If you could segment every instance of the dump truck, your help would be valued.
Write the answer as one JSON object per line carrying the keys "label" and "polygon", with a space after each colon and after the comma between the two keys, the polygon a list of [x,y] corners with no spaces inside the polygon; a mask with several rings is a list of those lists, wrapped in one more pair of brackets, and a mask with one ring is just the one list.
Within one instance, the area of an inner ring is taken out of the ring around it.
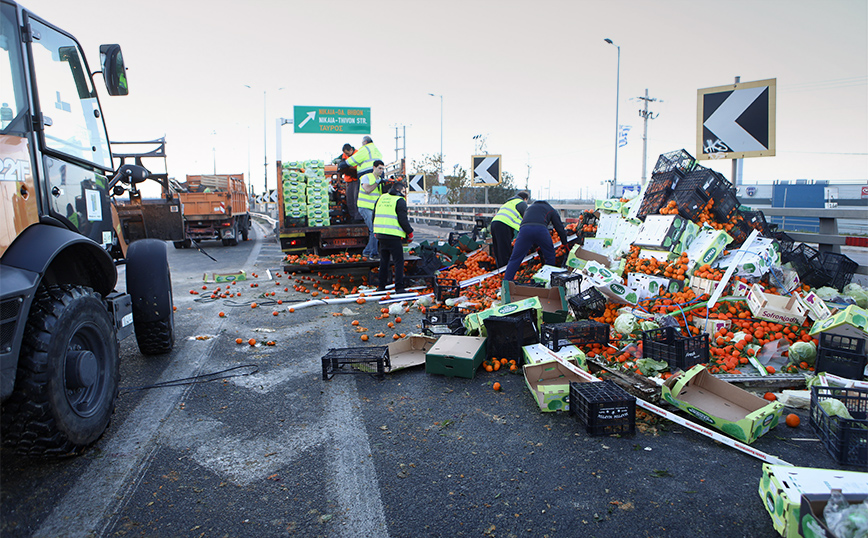
{"label": "dump truck", "polygon": [[181,241],[174,241],[175,248],[190,248],[192,241],[213,240],[221,240],[224,246],[236,246],[240,237],[244,241],[248,240],[250,225],[250,216],[248,208],[248,195],[243,174],[214,174],[212,175],[187,175],[185,183],[181,184],[182,190],[179,194],[183,208],[183,216],[185,223],[185,238]]}
{"label": "dump truck", "polygon": [[[119,387],[119,340],[134,334],[143,355],[168,353],[174,345],[173,302],[166,241],[140,232],[137,241],[122,234],[127,218],[148,218],[147,211],[142,210],[140,186],[150,177],[147,168],[131,163],[116,168],[95,84],[96,75],[102,75],[109,96],[127,95],[128,85],[120,45],[100,45],[101,69],[91,69],[76,38],[10,0],[0,0],[0,85],[5,105],[0,123],[0,389],[2,442],[20,453],[64,455],[77,452],[95,442],[105,431],[115,408]],[[126,291],[115,290],[119,264],[126,264]],[[128,216],[120,216],[114,202],[129,193]],[[162,198],[166,213],[181,210],[178,198]],[[128,229],[147,230],[146,224]]]}

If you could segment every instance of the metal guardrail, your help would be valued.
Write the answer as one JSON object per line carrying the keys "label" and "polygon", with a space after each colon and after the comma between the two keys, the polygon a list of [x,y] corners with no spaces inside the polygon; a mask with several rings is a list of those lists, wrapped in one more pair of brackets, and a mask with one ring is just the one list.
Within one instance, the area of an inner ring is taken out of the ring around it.
{"label": "metal guardrail", "polygon": [[[868,222],[868,209],[834,208],[825,209],[807,208],[756,208],[768,217],[819,218],[819,233],[785,232],[797,242],[817,244],[819,250],[840,253],[840,247],[846,243],[846,236],[839,234],[839,220],[858,221],[864,223]],[[445,225],[457,230],[470,229],[474,226],[476,217],[492,217],[501,205],[497,204],[420,204],[408,206],[408,213],[411,218],[421,219],[434,224]],[[594,206],[590,204],[552,204],[560,213],[563,218],[578,216],[583,210],[593,210]],[[860,264],[858,274],[868,275],[868,266]]]}

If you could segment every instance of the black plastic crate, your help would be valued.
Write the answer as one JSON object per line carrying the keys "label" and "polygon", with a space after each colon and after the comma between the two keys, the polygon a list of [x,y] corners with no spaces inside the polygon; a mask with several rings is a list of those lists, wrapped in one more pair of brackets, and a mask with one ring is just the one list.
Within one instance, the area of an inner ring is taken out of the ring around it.
{"label": "black plastic crate", "polygon": [[582,213],[581,220],[581,225],[597,225],[599,219],[595,213],[586,210]]}
{"label": "black plastic crate", "polygon": [[815,365],[815,371],[829,373],[850,379],[861,380],[864,376],[864,372],[866,364],[865,339],[822,332]]}
{"label": "black plastic crate", "polygon": [[520,362],[523,356],[522,347],[539,343],[539,330],[536,325],[535,318],[535,311],[522,311],[522,312],[505,316],[492,316],[483,320],[487,335],[486,343],[487,353],[487,358],[500,358],[514,359]]}
{"label": "black plastic crate", "polygon": [[677,187],[677,186],[684,177],[684,172],[677,168],[665,172],[655,173],[652,176],[645,191],[647,193],[655,193],[667,191],[670,192]]}
{"label": "black plastic crate", "polygon": [[[776,230],[771,232],[771,237],[778,241],[780,245],[782,257],[791,252],[795,247],[795,240],[790,236],[783,231],[778,231]],[[769,225],[771,229],[771,227],[776,225]]]}
{"label": "black plastic crate", "polygon": [[[810,423],[812,428],[836,462],[840,464],[856,466],[862,470],[868,468],[868,389],[813,386],[811,390]],[[853,418],[848,419],[828,414],[819,404],[827,399],[837,399],[843,403]]]}
{"label": "black plastic crate", "polygon": [[597,317],[604,314],[607,300],[596,288],[592,287],[574,296],[570,297],[568,301],[570,311],[576,319],[586,319],[590,317]]}
{"label": "black plastic crate", "polygon": [[730,244],[734,246],[739,246],[743,244],[753,230],[743,219],[737,219],[733,223],[732,228],[726,232],[733,238]]}
{"label": "black plastic crate", "polygon": [[673,195],[679,215],[689,220],[694,221],[698,220],[699,216],[707,205],[709,199],[705,192],[698,188],[694,188],[687,190],[676,190]]}
{"label": "black plastic crate", "polygon": [[825,270],[821,261],[820,252],[816,249],[806,244],[801,243],[790,251],[782,255],[782,263],[790,263],[799,275],[801,281],[813,287],[820,287],[828,285],[832,278]]}
{"label": "black plastic crate", "polygon": [[854,274],[858,268],[858,263],[843,254],[827,251],[821,251],[819,257],[819,262],[822,267],[824,272],[829,276],[829,281],[826,285],[830,286],[842,291],[844,287],[850,283]]}
{"label": "black plastic crate", "polygon": [[643,357],[659,360],[666,361],[673,370],[677,368],[685,371],[697,364],[708,362],[709,354],[709,335],[704,333],[696,336],[687,337],[682,335],[679,329],[672,327],[663,327],[665,328],[644,331],[642,336],[643,348]]}
{"label": "black plastic crate", "polygon": [[696,164],[696,161],[686,150],[682,149],[662,154],[659,156],[652,173],[653,174],[668,172],[676,169],[686,173],[691,171]]}
{"label": "black plastic crate", "polygon": [[640,219],[644,219],[647,215],[658,213],[660,209],[666,205],[671,198],[672,194],[671,190],[668,189],[653,193],[646,192],[641,202],[637,215]]}
{"label": "black plastic crate", "polygon": [[613,382],[607,380],[599,382],[570,382],[569,401],[569,413],[576,416],[585,427],[587,433],[592,436],[599,436],[617,434],[635,434],[635,410],[636,402],[635,398]]}
{"label": "black plastic crate", "polygon": [[541,328],[540,340],[542,344],[556,352],[563,347],[571,344],[580,346],[593,343],[599,343],[605,345],[609,344],[610,325],[592,320],[580,320],[575,322],[555,323],[546,323]]}
{"label": "black plastic crate", "polygon": [[736,215],[740,204],[737,198],[735,189],[729,188],[712,194],[713,204],[712,211],[718,222],[725,223],[731,222]]}
{"label": "black plastic crate", "polygon": [[722,176],[713,170],[699,166],[690,172],[679,182],[675,188],[676,191],[689,191],[694,189],[698,189],[704,193],[707,198],[720,193],[732,187],[731,183]]}
{"label": "black plastic crate", "polygon": [[567,271],[552,273],[550,280],[550,288],[563,287],[565,291],[565,297],[570,297],[579,294],[581,290],[582,275],[579,273],[574,273]]}
{"label": "black plastic crate", "polygon": [[436,310],[430,311],[422,321],[422,329],[424,334],[428,336],[436,336],[445,334],[458,335],[465,335],[465,329],[463,322],[465,315],[455,308],[451,310]]}
{"label": "black plastic crate", "polygon": [[470,235],[465,232],[449,232],[447,243],[451,246],[458,247],[461,236],[466,235]]}
{"label": "black plastic crate", "polygon": [[758,231],[763,236],[768,238],[772,237],[771,231],[762,211],[742,211],[741,216],[745,223],[753,229]]}
{"label": "black plastic crate", "polygon": [[447,299],[460,297],[460,284],[458,280],[446,278],[436,277],[434,280],[434,291],[437,301],[442,302]]}
{"label": "black plastic crate", "polygon": [[364,347],[333,349],[329,349],[326,355],[322,357],[322,380],[329,380],[336,374],[368,374],[375,375],[381,380],[385,378],[385,370],[391,368],[388,346],[370,346]]}

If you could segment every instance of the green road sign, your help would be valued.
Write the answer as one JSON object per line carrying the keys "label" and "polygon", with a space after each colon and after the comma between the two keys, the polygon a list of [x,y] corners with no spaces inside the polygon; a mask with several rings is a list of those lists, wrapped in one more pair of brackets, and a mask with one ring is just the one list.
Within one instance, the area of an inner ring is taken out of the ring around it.
{"label": "green road sign", "polygon": [[294,106],[294,133],[329,133],[352,134],[371,134],[370,113],[370,108],[352,107],[328,107]]}

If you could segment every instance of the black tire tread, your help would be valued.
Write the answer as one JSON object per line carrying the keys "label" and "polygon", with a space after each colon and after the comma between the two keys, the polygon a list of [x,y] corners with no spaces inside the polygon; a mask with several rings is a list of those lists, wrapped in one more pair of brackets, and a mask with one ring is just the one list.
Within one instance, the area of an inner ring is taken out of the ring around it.
{"label": "black tire tread", "polygon": [[139,349],[142,354],[147,355],[159,355],[168,353],[173,349],[174,341],[173,327],[168,320],[162,320],[151,322],[134,322],[134,329]]}

